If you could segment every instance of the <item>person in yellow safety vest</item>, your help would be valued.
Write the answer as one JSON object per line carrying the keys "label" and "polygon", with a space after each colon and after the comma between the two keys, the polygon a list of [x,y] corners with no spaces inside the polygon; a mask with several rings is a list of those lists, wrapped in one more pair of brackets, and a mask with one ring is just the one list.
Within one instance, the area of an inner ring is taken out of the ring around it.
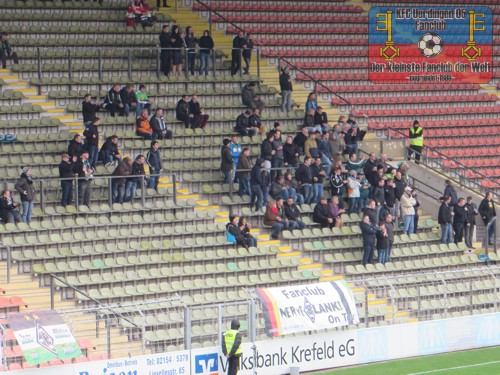
{"label": "person in yellow safety vest", "polygon": [[418,120],[415,120],[412,126],[409,131],[410,145],[408,151],[408,160],[410,160],[415,154],[414,158],[416,163],[419,164],[420,159],[422,152],[424,140],[423,132],[423,128],[419,124]]}
{"label": "person in yellow safety vest", "polygon": [[227,375],[236,375],[239,369],[239,364],[240,358],[242,354],[241,343],[241,335],[238,331],[240,327],[240,322],[236,319],[231,320],[231,328],[223,334],[222,346],[222,350],[227,359],[228,365],[228,370]]}

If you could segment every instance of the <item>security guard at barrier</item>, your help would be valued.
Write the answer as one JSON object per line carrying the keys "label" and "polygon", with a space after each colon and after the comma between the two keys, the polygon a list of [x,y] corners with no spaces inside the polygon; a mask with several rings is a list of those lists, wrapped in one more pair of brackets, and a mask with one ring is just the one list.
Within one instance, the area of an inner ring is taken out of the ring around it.
{"label": "security guard at barrier", "polygon": [[423,128],[419,124],[418,120],[415,120],[412,126],[409,131],[410,145],[408,151],[408,161],[414,156],[415,161],[418,165],[419,163],[422,152],[424,140],[423,132]]}
{"label": "security guard at barrier", "polygon": [[231,320],[231,328],[223,334],[222,346],[222,350],[227,359],[228,366],[228,370],[227,375],[236,375],[239,369],[239,361],[242,354],[241,343],[241,335],[238,331],[240,327],[240,322],[236,319]]}

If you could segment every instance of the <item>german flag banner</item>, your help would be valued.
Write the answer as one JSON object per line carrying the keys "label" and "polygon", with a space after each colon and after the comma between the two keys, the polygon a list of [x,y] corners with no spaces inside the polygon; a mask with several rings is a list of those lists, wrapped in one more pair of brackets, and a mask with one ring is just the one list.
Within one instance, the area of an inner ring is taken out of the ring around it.
{"label": "german flag banner", "polygon": [[269,288],[258,288],[256,293],[261,302],[265,321],[266,333],[270,336],[276,336],[299,332],[324,329],[328,329],[351,324],[359,324],[359,319],[355,302],[350,288],[345,281],[334,281],[306,285]]}
{"label": "german flag banner", "polygon": [[389,7],[373,7],[369,13],[369,79],[375,83],[444,84],[475,83],[489,83],[493,77],[493,19],[491,10],[487,7],[479,6],[432,6],[422,7],[401,5]]}
{"label": "german flag banner", "polygon": [[27,362],[32,365],[36,365],[57,358],[62,360],[70,358],[74,358],[83,355],[76,341],[67,325],[58,313],[53,311],[37,311],[35,312],[13,314],[7,316],[7,322],[14,334],[20,346],[24,356]]}

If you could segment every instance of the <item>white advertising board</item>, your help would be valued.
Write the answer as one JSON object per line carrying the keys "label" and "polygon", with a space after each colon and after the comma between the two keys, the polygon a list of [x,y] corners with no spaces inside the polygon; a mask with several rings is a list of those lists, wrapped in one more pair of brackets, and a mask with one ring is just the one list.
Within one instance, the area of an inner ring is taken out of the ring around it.
{"label": "white advertising board", "polygon": [[[259,375],[276,375],[289,373],[291,367],[299,367],[301,371],[310,371],[403,358],[491,346],[500,345],[500,313],[481,315],[373,328],[352,330],[298,337],[275,339],[243,343],[243,352],[239,375],[253,375],[255,370]],[[219,347],[174,352],[113,360],[83,363],[66,366],[59,366],[8,373],[24,375],[224,375],[227,371],[227,362]]]}

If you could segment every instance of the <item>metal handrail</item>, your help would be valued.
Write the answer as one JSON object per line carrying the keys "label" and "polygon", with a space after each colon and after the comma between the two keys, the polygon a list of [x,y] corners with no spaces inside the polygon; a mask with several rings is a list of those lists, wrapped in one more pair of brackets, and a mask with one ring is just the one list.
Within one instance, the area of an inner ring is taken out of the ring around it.
{"label": "metal handrail", "polygon": [[[166,173],[161,172],[157,174],[135,175],[120,176],[104,175],[95,176],[88,178],[80,177],[76,176],[72,178],[49,177],[39,178],[33,178],[34,185],[37,184],[38,188],[35,189],[39,195],[40,207],[43,211],[46,207],[46,203],[44,190],[49,182],[74,181],[74,186],[73,193],[75,197],[74,202],[75,206],[79,206],[81,202],[78,202],[78,186],[80,181],[95,181],[100,179],[107,180],[109,192],[108,198],[110,207],[113,204],[112,199],[112,181],[115,179],[125,179],[126,182],[132,179],[138,179],[146,181],[149,178],[160,177],[171,177],[171,179],[173,186],[172,200],[177,204],[177,188],[176,183],[178,179],[177,175],[174,172]],[[133,197],[131,203],[136,199],[140,199],[143,206],[145,205],[146,195],[144,190],[148,189],[147,185],[143,185],[136,187],[141,189],[141,197]],[[0,182],[1,189],[7,189],[7,183],[16,184],[14,180],[2,179]]]}
{"label": "metal handrail", "polygon": [[[52,51],[56,50],[61,51],[60,59],[65,59],[62,69],[57,71],[67,72],[69,80],[72,80],[77,71],[74,68],[74,60],[81,57],[76,57],[75,53],[78,51],[96,51],[97,67],[92,69],[86,68],[77,70],[82,71],[96,70],[99,80],[103,80],[104,60],[113,56],[105,57],[103,51],[116,50],[122,50],[127,52],[126,56],[116,57],[127,63],[121,72],[126,72],[127,79],[131,80],[134,78],[132,74],[132,59],[139,59],[144,57],[134,55],[135,51],[144,51],[151,52],[150,58],[153,64],[152,70],[156,71],[156,76],[159,80],[163,74],[161,70],[161,52],[169,50],[172,51],[179,51],[183,54],[184,62],[183,75],[188,79],[191,75],[188,68],[188,58],[190,49],[186,47],[176,48],[163,48],[158,46],[144,47],[124,47],[120,46],[106,47],[60,47],[56,46],[52,47],[36,47],[36,55],[32,58],[36,60],[36,70],[35,77],[41,80],[44,72],[52,73],[52,70],[44,70],[42,51]],[[218,62],[217,51],[221,51],[223,57],[228,57],[222,50],[230,48],[222,46],[221,48],[214,48],[210,50],[210,56],[211,66],[210,70],[213,77],[217,76],[216,62]],[[253,48],[256,58],[256,63],[257,73],[260,82],[261,58],[261,50],[258,48]],[[240,60],[243,49],[238,49],[240,52]],[[242,68],[240,65],[240,76],[242,76]]]}
{"label": "metal handrail", "polygon": [[195,0],[197,3],[204,7],[208,12],[209,10],[209,29],[211,34],[212,32],[212,26],[211,13],[215,14],[215,15],[223,20],[235,28],[243,32],[245,32],[245,30],[227,19],[227,18],[211,8],[210,6],[199,0]]}
{"label": "metal handrail", "polygon": [[[424,146],[421,154],[419,155],[429,157],[428,154],[433,153],[437,154],[441,158],[447,160],[457,165],[461,169],[479,176],[481,178],[495,184],[500,188],[500,184],[497,183],[479,172],[473,170],[463,164],[455,159],[452,158],[435,149],[428,146]],[[464,175],[462,177],[469,181],[473,185],[477,186],[481,191],[486,192],[490,192],[494,195],[500,198],[500,195],[493,191],[486,188],[480,184],[469,178]],[[390,131],[394,132],[400,135],[405,139],[410,139],[405,133],[391,127],[386,127],[385,129],[388,133],[388,137],[390,140]],[[437,173],[449,177],[448,175],[438,170],[427,163],[425,163],[425,159],[419,161],[424,162],[425,166]],[[414,159],[414,157],[411,158]]]}
{"label": "metal handrail", "polygon": [[496,224],[497,218],[493,217],[488,223],[486,226],[485,241],[485,254],[487,261],[489,258],[489,246],[490,246],[489,242],[489,238],[488,234],[491,227],[494,226],[493,228],[494,232],[493,245],[494,252],[497,253],[497,237]]}
{"label": "metal handrail", "polygon": [[[298,71],[308,77],[314,84],[314,92],[318,91],[317,90],[317,86],[319,86],[329,93],[335,96],[351,107],[351,111],[353,108],[353,106],[351,102],[347,99],[340,95],[336,93],[330,88],[314,78],[314,77],[307,73],[302,69],[298,67],[293,63],[286,59],[282,57],[278,57],[279,61],[281,62],[282,61],[289,66],[291,66],[294,70]],[[278,69],[280,68],[281,64],[281,63],[278,64]]]}

